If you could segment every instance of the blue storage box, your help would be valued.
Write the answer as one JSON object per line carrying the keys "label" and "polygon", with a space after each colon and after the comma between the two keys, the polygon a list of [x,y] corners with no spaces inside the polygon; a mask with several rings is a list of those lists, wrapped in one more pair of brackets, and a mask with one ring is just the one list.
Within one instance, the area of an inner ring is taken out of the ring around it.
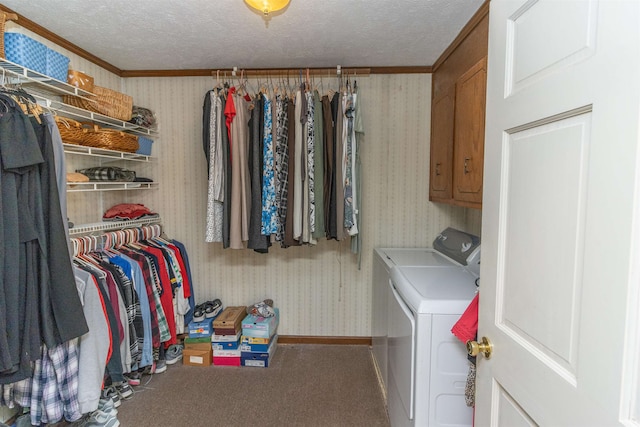
{"label": "blue storage box", "polygon": [[46,70],[45,74],[48,76],[61,81],[67,83],[68,72],[69,68],[69,58],[47,47],[46,54]]}
{"label": "blue storage box", "polygon": [[139,154],[150,156],[151,154],[152,149],[152,145],[154,141],[149,138],[142,136],[138,136],[139,148],[136,153]]}
{"label": "blue storage box", "polygon": [[249,315],[244,318],[242,322],[242,335],[247,337],[270,338],[276,331],[279,321],[279,309],[274,307],[275,316],[265,318],[260,316]]}
{"label": "blue storage box", "polygon": [[41,43],[21,33],[13,33],[9,32],[4,34],[5,54],[6,59],[34,71],[44,74],[46,74],[46,65],[47,47]]}
{"label": "blue storage box", "polygon": [[241,351],[241,365],[249,367],[268,367],[270,362],[272,360],[277,347],[277,335],[276,335],[269,346],[268,351],[264,352],[249,352]]}
{"label": "blue storage box", "polygon": [[240,344],[239,340],[237,341],[212,341],[211,345],[213,350],[238,350]]}
{"label": "blue storage box", "polygon": [[214,318],[208,318],[201,322],[193,322],[189,323],[188,328],[189,337],[192,338],[208,337],[209,339],[213,333],[213,322]]}
{"label": "blue storage box", "polygon": [[[255,353],[268,352],[270,347],[273,342],[277,341],[278,335],[273,335],[270,339],[263,338],[259,338],[242,336],[240,348],[242,352],[253,352]],[[265,340],[261,342],[257,340]]]}

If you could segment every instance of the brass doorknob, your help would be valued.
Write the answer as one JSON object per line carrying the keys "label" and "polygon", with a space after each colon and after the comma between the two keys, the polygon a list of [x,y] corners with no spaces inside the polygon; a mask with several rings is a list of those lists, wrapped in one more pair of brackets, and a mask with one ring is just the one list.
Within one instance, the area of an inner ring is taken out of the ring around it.
{"label": "brass doorknob", "polygon": [[488,338],[482,336],[481,342],[473,341],[467,341],[466,345],[467,347],[467,351],[470,356],[476,356],[481,353],[483,354],[486,359],[489,359],[491,356],[493,348],[493,345]]}

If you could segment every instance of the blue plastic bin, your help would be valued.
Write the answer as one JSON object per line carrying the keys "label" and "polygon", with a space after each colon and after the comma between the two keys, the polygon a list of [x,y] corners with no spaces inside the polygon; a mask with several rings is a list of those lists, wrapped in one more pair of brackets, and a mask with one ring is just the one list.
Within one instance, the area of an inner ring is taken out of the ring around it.
{"label": "blue plastic bin", "polygon": [[151,154],[152,149],[152,145],[154,141],[149,138],[143,136],[139,136],[138,139],[139,145],[139,149],[135,153],[150,156]]}
{"label": "blue plastic bin", "polygon": [[66,83],[68,78],[69,58],[47,47],[46,54],[46,70],[45,74],[48,76]]}
{"label": "blue plastic bin", "polygon": [[4,34],[5,54],[6,59],[34,71],[44,74],[46,74],[46,65],[47,47],[41,43],[21,33],[13,33],[9,32]]}

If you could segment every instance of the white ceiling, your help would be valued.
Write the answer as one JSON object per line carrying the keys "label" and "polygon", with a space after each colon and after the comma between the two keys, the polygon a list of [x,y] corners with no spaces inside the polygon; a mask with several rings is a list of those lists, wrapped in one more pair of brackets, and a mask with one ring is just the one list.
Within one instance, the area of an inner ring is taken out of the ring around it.
{"label": "white ceiling", "polygon": [[285,11],[271,17],[267,27],[261,15],[246,6],[243,0],[39,0],[0,0],[2,4],[98,57],[123,70],[213,69],[220,68],[271,68],[336,67],[428,66],[433,64],[482,4],[483,0],[293,0]]}

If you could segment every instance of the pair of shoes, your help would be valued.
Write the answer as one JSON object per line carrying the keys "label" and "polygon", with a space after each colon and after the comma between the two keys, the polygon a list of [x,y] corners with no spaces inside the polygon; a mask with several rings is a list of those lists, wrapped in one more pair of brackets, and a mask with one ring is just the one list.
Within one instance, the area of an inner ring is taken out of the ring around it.
{"label": "pair of shoes", "polygon": [[218,315],[222,309],[222,304],[220,299],[213,299],[215,300],[205,302],[196,306],[194,310],[193,322],[201,322],[208,318],[212,318]]}
{"label": "pair of shoes", "polygon": [[256,316],[265,317],[271,317],[275,316],[275,312],[273,308],[273,300],[269,299],[264,300],[246,308],[247,314]]}
{"label": "pair of shoes", "polygon": [[111,399],[115,408],[119,407],[121,403],[121,401],[120,397],[115,388],[113,385],[105,387],[102,391],[101,396],[104,399]]}
{"label": "pair of shoes", "polygon": [[132,372],[125,374],[124,375],[126,379],[128,384],[132,386],[136,386],[140,385],[141,381],[141,376],[140,372],[136,371],[132,371]]}
{"label": "pair of shoes", "polygon": [[126,382],[123,382],[119,383],[114,383],[113,386],[114,386],[116,391],[120,398],[126,400],[132,397],[134,393],[133,390],[130,385]]}
{"label": "pair of shoes", "polygon": [[180,360],[182,359],[183,346],[179,344],[175,344],[177,345],[172,345],[167,349],[165,354],[166,358],[166,363],[167,365],[171,365],[176,363]]}

